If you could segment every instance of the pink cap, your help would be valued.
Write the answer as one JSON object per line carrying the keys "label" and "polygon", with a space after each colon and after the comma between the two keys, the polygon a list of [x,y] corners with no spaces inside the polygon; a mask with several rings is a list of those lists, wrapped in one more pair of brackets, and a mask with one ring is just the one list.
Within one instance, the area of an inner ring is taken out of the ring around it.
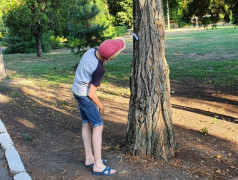
{"label": "pink cap", "polygon": [[110,59],[114,59],[125,47],[125,42],[121,39],[110,39],[106,40],[102,43],[101,44],[98,49],[98,51],[100,55],[101,56],[106,60]]}

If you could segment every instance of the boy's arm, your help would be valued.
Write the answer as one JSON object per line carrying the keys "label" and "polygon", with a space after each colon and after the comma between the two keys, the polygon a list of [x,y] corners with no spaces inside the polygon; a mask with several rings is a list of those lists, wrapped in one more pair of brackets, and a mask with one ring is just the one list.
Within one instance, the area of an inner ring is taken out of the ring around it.
{"label": "boy's arm", "polygon": [[103,105],[100,101],[96,93],[97,89],[97,87],[92,84],[91,83],[89,90],[88,95],[91,100],[96,104],[99,109],[100,114],[104,114],[104,110],[105,110]]}

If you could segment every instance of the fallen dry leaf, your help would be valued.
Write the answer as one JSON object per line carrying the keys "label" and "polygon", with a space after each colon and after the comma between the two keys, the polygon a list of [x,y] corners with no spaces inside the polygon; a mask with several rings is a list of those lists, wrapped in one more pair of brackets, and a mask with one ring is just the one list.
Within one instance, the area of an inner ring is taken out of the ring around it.
{"label": "fallen dry leaf", "polygon": [[223,157],[221,155],[217,155],[217,158],[220,159]]}
{"label": "fallen dry leaf", "polygon": [[216,170],[216,173],[221,173],[221,170]]}
{"label": "fallen dry leaf", "polygon": [[237,167],[233,166],[230,166],[230,168],[235,169]]}
{"label": "fallen dry leaf", "polygon": [[122,156],[120,160],[118,163],[120,164],[122,161]]}
{"label": "fallen dry leaf", "polygon": [[107,146],[103,148],[103,150],[108,151],[111,147],[112,146]]}
{"label": "fallen dry leaf", "polygon": [[123,172],[122,170],[120,174],[125,174],[129,172],[127,170],[123,170]]}

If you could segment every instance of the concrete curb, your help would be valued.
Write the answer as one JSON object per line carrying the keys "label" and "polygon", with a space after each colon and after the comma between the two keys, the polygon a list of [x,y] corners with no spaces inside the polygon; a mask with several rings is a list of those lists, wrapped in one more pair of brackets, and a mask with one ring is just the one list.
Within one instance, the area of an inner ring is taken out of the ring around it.
{"label": "concrete curb", "polygon": [[28,173],[27,173],[20,157],[17,151],[14,146],[14,144],[5,127],[0,117],[0,145],[5,153],[5,155],[10,171],[14,176],[14,180],[32,180]]}

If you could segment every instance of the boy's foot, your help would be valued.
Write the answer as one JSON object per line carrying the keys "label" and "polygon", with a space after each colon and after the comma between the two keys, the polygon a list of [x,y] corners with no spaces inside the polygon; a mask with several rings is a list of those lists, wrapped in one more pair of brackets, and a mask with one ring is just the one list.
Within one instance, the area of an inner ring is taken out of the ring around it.
{"label": "boy's foot", "polygon": [[94,164],[94,157],[89,157],[91,158],[86,158],[85,162],[85,166],[88,166],[86,167],[91,166],[91,164]]}
{"label": "boy's foot", "polygon": [[[113,169],[109,168],[111,167],[105,166],[105,168],[103,170],[99,171],[93,170],[93,174],[96,175],[103,175],[108,176],[117,174],[117,171]],[[96,169],[95,166],[94,169]]]}
{"label": "boy's foot", "polygon": [[[85,161],[85,166],[89,168],[92,168],[94,165],[94,161]],[[103,158],[102,157],[102,162],[103,164],[107,164],[109,162]],[[91,163],[90,164],[90,162],[91,162]]]}

